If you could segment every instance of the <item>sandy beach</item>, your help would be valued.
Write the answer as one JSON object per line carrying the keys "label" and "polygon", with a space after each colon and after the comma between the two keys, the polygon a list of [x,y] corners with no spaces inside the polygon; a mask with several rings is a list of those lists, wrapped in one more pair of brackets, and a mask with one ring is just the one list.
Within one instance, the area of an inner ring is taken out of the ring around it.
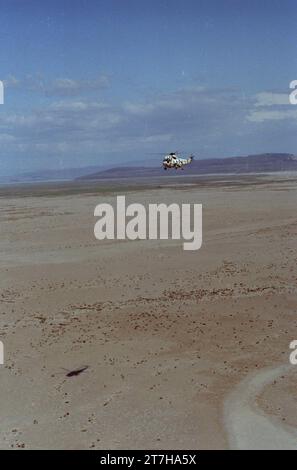
{"label": "sandy beach", "polygon": [[[1,254],[0,337],[5,347],[5,362],[0,368],[0,449],[197,449],[260,448],[297,448],[297,410],[296,401],[297,367],[289,364],[290,342],[297,338],[296,300],[297,222],[296,212],[297,178],[294,174],[174,178],[155,181],[84,183],[6,187],[0,189]],[[203,244],[199,251],[183,251],[181,242],[176,240],[99,241],[94,238],[94,208],[99,202],[113,202],[117,194],[125,194],[128,202],[149,203],[201,203],[203,207]],[[66,376],[69,372],[85,367],[79,375]]]}

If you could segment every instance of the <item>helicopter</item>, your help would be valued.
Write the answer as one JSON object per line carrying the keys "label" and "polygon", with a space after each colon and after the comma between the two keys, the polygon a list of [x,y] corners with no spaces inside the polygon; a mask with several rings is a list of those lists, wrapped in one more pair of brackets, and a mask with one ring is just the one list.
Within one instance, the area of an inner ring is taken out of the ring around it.
{"label": "helicopter", "polygon": [[164,157],[163,162],[163,166],[164,170],[170,169],[173,168],[178,169],[182,169],[183,171],[185,165],[189,164],[193,161],[194,157],[195,156],[191,155],[187,158],[182,158],[178,157],[178,152],[171,152]]}

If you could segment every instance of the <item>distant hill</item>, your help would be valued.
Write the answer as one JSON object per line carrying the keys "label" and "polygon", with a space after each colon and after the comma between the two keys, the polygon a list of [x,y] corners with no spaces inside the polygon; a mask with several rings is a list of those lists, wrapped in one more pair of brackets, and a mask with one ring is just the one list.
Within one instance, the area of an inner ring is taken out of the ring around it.
{"label": "distant hill", "polygon": [[[203,174],[250,173],[261,173],[287,171],[297,171],[297,156],[286,153],[267,153],[263,154],[223,158],[201,159],[197,158],[191,164],[186,166],[182,172],[179,171],[178,174]],[[160,166],[151,168],[141,167],[128,167],[122,166],[92,173],[81,176],[76,179],[83,180],[93,180],[111,178],[152,177],[154,176],[167,175],[176,171],[174,170],[164,171],[161,166],[161,161]]]}
{"label": "distant hill", "polygon": [[[2,177],[0,182],[9,183],[22,183],[39,182],[62,181],[71,181],[79,179],[85,175],[99,173],[115,168],[119,165],[115,163],[105,164],[106,165],[87,166],[79,168],[62,168],[38,170],[35,171],[19,173],[11,176]],[[136,162],[126,161],[122,164],[127,168],[137,166],[143,166],[143,162]],[[155,163],[153,159],[149,164],[153,167]]]}
{"label": "distant hill", "polygon": [[20,173],[10,178],[10,182],[34,182],[66,180],[72,180],[80,177],[87,173],[91,173],[97,171],[102,171],[106,169],[99,166],[88,166],[90,167],[78,168],[58,168],[54,170],[48,169],[30,172]]}

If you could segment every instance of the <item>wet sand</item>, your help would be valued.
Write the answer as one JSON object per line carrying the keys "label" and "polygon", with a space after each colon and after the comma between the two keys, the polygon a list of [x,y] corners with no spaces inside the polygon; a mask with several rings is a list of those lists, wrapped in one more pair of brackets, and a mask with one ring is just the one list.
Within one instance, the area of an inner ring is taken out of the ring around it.
{"label": "wet sand", "polygon": [[[0,330],[5,349],[5,364],[0,367],[0,448],[71,449],[108,448],[195,449],[253,448],[255,434],[260,448],[273,447],[277,433],[282,435],[281,448],[291,447],[297,424],[296,403],[297,366],[289,366],[289,343],[297,337],[296,298],[297,224],[296,210],[297,188],[295,175],[251,175],[153,181],[99,183],[33,186],[0,189],[1,255]],[[93,234],[95,206],[101,202],[113,202],[116,194],[126,194],[128,202],[203,203],[203,246],[198,252],[185,252],[180,241],[96,241]],[[238,413],[241,398],[247,403],[248,429],[242,426],[242,416]],[[283,375],[263,380],[262,372],[285,366]],[[88,365],[82,374],[67,377],[67,372]],[[254,376],[260,378],[255,387]]]}

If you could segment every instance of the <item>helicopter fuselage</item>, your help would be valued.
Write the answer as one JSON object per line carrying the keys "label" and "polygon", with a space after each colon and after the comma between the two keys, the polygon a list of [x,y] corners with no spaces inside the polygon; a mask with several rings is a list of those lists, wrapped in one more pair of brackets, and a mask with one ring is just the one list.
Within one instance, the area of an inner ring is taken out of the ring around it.
{"label": "helicopter fuselage", "polygon": [[176,154],[168,154],[170,155],[166,155],[163,161],[163,166],[164,170],[175,168],[175,169],[179,169],[179,168],[183,169],[183,165],[184,166],[192,162],[193,158],[192,156],[186,159],[177,157]]}

